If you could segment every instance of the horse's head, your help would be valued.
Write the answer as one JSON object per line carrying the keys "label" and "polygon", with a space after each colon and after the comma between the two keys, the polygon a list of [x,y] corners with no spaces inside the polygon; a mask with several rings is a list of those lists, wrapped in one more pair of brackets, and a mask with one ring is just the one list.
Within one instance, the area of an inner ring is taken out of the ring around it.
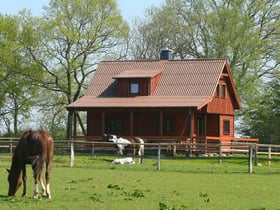
{"label": "horse's head", "polygon": [[108,134],[104,134],[103,139],[105,141],[110,141],[116,143],[118,138],[120,138],[115,135]]}
{"label": "horse's head", "polygon": [[17,175],[13,172],[12,171],[7,169],[8,173],[9,173],[8,178],[9,185],[8,196],[14,196],[17,191],[21,185],[22,183],[22,179],[20,175],[21,174]]}

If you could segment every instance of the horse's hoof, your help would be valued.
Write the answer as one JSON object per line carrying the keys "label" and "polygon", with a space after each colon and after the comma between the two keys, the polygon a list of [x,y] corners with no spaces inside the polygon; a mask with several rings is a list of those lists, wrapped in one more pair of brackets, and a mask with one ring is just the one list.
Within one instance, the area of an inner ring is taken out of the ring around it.
{"label": "horse's hoof", "polygon": [[34,194],[33,198],[36,199],[40,198],[39,197],[38,194]]}
{"label": "horse's hoof", "polygon": [[49,199],[51,199],[51,195],[46,193],[44,193],[43,192],[42,197]]}

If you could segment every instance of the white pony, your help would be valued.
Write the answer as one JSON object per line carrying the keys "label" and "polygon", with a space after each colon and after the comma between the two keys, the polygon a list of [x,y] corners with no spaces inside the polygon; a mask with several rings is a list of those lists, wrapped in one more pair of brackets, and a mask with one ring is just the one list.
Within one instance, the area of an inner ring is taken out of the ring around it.
{"label": "white pony", "polygon": [[[114,135],[108,134],[104,134],[103,139],[103,140],[108,141],[114,142],[118,148],[119,149],[118,154],[123,155],[126,147],[131,145],[132,146],[134,147],[135,146],[134,143],[137,143],[136,147],[138,151],[139,161],[139,163],[141,163],[143,162],[144,148],[144,143],[143,139],[142,139],[138,137],[134,137],[129,139],[130,140]],[[134,149],[133,155],[135,155],[135,151]]]}

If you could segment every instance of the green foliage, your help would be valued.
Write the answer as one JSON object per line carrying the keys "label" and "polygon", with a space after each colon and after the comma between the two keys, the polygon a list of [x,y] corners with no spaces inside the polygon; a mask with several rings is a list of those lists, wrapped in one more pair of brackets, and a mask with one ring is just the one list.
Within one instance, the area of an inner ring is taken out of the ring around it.
{"label": "green foliage", "polygon": [[[266,117],[260,111],[255,112],[257,104],[264,100],[271,101],[270,96],[262,91],[265,86],[271,85],[271,83],[267,83],[268,79],[275,77],[275,72],[279,72],[279,41],[280,27],[279,14],[280,6],[278,0],[253,1],[245,0],[194,0],[190,1],[175,0],[166,2],[166,4],[158,7],[152,7],[147,11],[144,19],[135,21],[131,39],[132,41],[131,49],[133,57],[141,59],[148,58],[159,58],[159,50],[167,47],[173,50],[173,54],[174,58],[184,59],[189,58],[226,58],[229,63],[237,90],[243,106],[243,110],[238,113],[244,121],[246,129],[242,129],[243,134],[253,137],[259,137],[264,141],[269,142],[271,138],[264,137],[264,133],[269,131],[265,128],[270,127],[270,123]],[[280,139],[279,132],[272,132],[273,139]],[[275,122],[275,125],[270,130],[279,130],[279,123]],[[269,110],[273,112],[273,115],[278,115],[274,108]],[[252,126],[255,119],[260,122],[255,122],[258,126]],[[255,115],[247,114],[253,111]]]}
{"label": "green foliage", "polygon": [[[71,103],[76,100],[84,93],[84,89],[87,85],[90,77],[95,70],[97,64],[102,57],[107,56],[112,53],[127,35],[128,28],[117,9],[116,2],[111,0],[107,1],[88,0],[80,2],[81,1],[70,0],[64,1],[61,0],[57,1],[51,1],[48,7],[45,7],[45,15],[39,20],[39,24],[30,27],[30,31],[39,31],[38,36],[40,41],[39,45],[30,47],[29,44],[27,47],[32,58],[43,68],[46,75],[44,81],[40,80],[38,82],[44,89],[60,96],[61,100],[52,99],[53,108],[58,112],[54,114],[58,117],[62,107]],[[69,112],[67,122],[67,136],[71,135],[73,117],[73,113]]]}
{"label": "green foliage", "polygon": [[[122,54],[119,50],[128,34],[128,28],[127,23],[123,20],[121,15],[114,0],[103,1],[91,0],[82,1],[70,0],[64,1],[60,0],[58,1],[50,1],[49,5],[45,7],[43,17],[35,17],[25,10],[19,12],[18,16],[10,17],[0,16],[0,79],[1,84],[0,101],[0,105],[5,102],[10,105],[14,105],[14,116],[19,110],[21,115],[26,114],[21,120],[28,118],[35,106],[35,112],[40,113],[40,118],[35,114],[37,123],[36,128],[42,127],[56,132],[56,127],[68,129],[68,135],[72,129],[71,125],[73,114],[69,112],[68,116],[64,106],[67,105],[78,99],[83,94],[94,71],[98,62],[105,57],[110,57],[115,59]],[[17,115],[13,119],[7,118],[5,121],[7,126],[10,126],[13,122],[15,127],[19,124]],[[2,100],[4,93],[9,94],[8,102]],[[22,107],[15,107],[18,103]],[[4,110],[1,116],[8,111]]]}
{"label": "green foliage", "polygon": [[280,79],[275,77],[268,83],[263,91],[261,96],[257,97],[253,102],[250,110],[246,110],[244,120],[244,124],[240,127],[244,127],[242,131],[245,135],[259,137],[261,143],[280,144],[280,125],[279,121],[280,117]]}
{"label": "green foliage", "polygon": [[6,16],[0,16],[0,64],[1,73],[0,78],[1,91],[0,92],[1,99],[0,104],[0,111],[1,121],[4,122],[7,132],[10,135],[18,133],[18,129],[23,125],[19,122],[24,122],[30,115],[30,110],[34,102],[33,98],[35,98],[37,93],[37,88],[34,87],[30,81],[28,76],[34,73],[33,68],[34,62],[31,62],[26,55],[26,51],[21,41],[23,34],[21,28],[20,20],[18,17]]}

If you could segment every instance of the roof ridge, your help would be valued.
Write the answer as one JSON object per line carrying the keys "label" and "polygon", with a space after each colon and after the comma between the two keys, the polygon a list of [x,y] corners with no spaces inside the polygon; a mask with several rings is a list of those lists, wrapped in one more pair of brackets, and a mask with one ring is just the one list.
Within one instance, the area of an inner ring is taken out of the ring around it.
{"label": "roof ridge", "polygon": [[211,60],[216,61],[220,60],[221,61],[225,61],[228,59],[224,58],[194,58],[190,59],[178,59],[162,60],[106,60],[100,61],[104,63],[109,62],[107,63],[112,62],[157,62],[162,61],[166,62],[171,61],[181,62],[186,61],[209,61]]}

